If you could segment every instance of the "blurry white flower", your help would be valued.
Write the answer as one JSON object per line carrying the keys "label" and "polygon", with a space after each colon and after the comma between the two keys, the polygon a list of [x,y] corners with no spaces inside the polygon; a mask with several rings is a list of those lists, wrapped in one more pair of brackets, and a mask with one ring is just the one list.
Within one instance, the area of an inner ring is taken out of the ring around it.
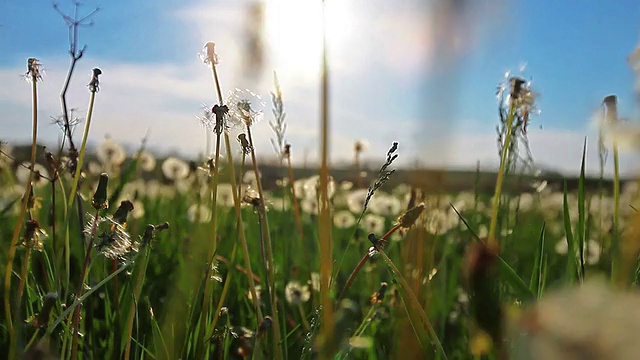
{"label": "blurry white flower", "polygon": [[0,141],[0,170],[12,164],[13,160],[9,157],[14,155],[12,155],[13,148],[9,144]]}
{"label": "blurry white flower", "polygon": [[158,181],[158,180],[153,179],[148,181],[147,181],[145,185],[145,194],[148,198],[153,199],[154,199],[160,194],[161,190],[161,185]]}
{"label": "blurry white flower", "polygon": [[[600,244],[594,240],[590,239],[584,243],[584,249],[583,251],[585,263],[589,265],[596,265],[599,261],[601,254],[602,250]],[[557,254],[566,255],[568,252],[568,245],[566,237],[563,237],[555,246],[555,250]],[[579,251],[576,251],[576,257],[579,257]]]}
{"label": "blurry white flower", "polygon": [[156,165],[156,161],[154,157],[151,153],[146,151],[142,151],[139,155],[138,160],[138,164],[143,171],[148,172],[149,172],[154,170]]}
{"label": "blurry white flower", "polygon": [[191,222],[208,222],[211,218],[211,210],[203,205],[193,204],[188,208],[187,213],[187,219]]}
{"label": "blurry white flower", "polygon": [[[307,198],[316,199],[319,195],[320,182],[320,178],[319,174],[314,176],[310,177],[304,181],[303,185],[304,197]],[[330,200],[335,193],[336,187],[335,180],[331,177],[329,177],[327,185],[327,195]]]}
{"label": "blurry white flower", "polygon": [[99,176],[104,170],[102,165],[94,161],[90,161],[87,166],[89,174],[93,175],[94,176]]}
{"label": "blurry white flower", "polygon": [[320,291],[320,274],[315,272],[311,272],[310,277],[311,278],[309,282],[314,291]]}
{"label": "blurry white flower", "polygon": [[[35,163],[34,168],[34,172],[32,186],[35,188],[39,188],[47,184],[48,184],[47,178],[50,176],[46,168],[42,165],[38,163]],[[24,185],[28,182],[31,170],[30,169],[31,162],[23,162],[16,170],[16,177],[19,183]]]}
{"label": "blurry white flower", "polygon": [[359,189],[354,191],[347,195],[347,202],[348,208],[352,213],[356,214],[360,214],[363,210],[364,202],[367,196],[368,189]]}
{"label": "blurry white flower", "polygon": [[384,231],[384,224],[385,222],[383,217],[376,215],[372,214],[368,214],[363,217],[360,225],[364,228],[366,232],[371,233],[378,234]]}
{"label": "blurry white flower", "polygon": [[[262,288],[261,285],[255,285],[255,290],[258,301],[260,301]],[[247,296],[250,301],[253,301],[253,298],[251,290],[249,289]]]}
{"label": "blurry white flower", "polygon": [[218,184],[217,191],[217,204],[224,207],[234,207],[233,189],[231,184],[226,183]]}
{"label": "blurry white flower", "polygon": [[546,180],[542,180],[544,181],[534,181],[531,186],[536,192],[540,193],[547,187],[548,183]]}
{"label": "blurry white flower", "polygon": [[342,181],[339,186],[341,191],[348,191],[352,189],[353,187],[353,183],[349,181]]}
{"label": "blurry white flower", "polygon": [[460,287],[458,287],[457,290],[457,302],[463,304],[467,304],[469,301],[469,296],[465,290]]}
{"label": "blurry white flower", "polygon": [[554,248],[556,252],[557,253],[561,255],[566,255],[568,252],[568,243],[566,237],[563,237],[562,239],[557,242]]}
{"label": "blurry white flower", "polygon": [[126,154],[123,148],[118,144],[110,138],[106,138],[100,145],[97,150],[97,156],[103,165],[112,166],[118,166],[122,164],[126,158]]}
{"label": "blurry white flower", "polygon": [[640,343],[637,338],[640,328],[640,296],[637,291],[614,291],[602,279],[587,281],[583,284],[547,294],[538,302],[519,316],[513,323],[511,335],[512,359],[564,359],[568,360],[591,359],[636,359],[640,353]]}
{"label": "blurry white flower", "polygon": [[354,216],[350,211],[343,210],[335,213],[333,217],[333,221],[335,226],[342,229],[344,228],[348,228],[352,226],[356,223],[356,220]]}
{"label": "blurry white flower", "polygon": [[589,265],[594,265],[598,263],[600,258],[601,252],[601,246],[597,241],[590,239],[585,244],[585,249],[584,254],[585,262]]}
{"label": "blurry white flower", "polygon": [[300,201],[300,205],[303,212],[309,214],[317,215],[318,213],[318,205],[319,207],[317,200],[313,198],[307,198],[305,197]]}
{"label": "blurry white flower", "polygon": [[592,124],[599,130],[604,142],[609,144],[616,142],[620,149],[634,150],[638,148],[640,137],[640,125],[621,119],[616,119],[614,121],[606,116],[604,111],[598,110],[592,117]]}
{"label": "blurry white flower", "polygon": [[395,216],[399,215],[402,210],[402,205],[399,199],[382,192],[376,194],[372,197],[368,206],[371,212],[377,215],[386,217],[391,216]]}
{"label": "blurry white flower", "polygon": [[286,211],[290,209],[291,204],[289,200],[284,198],[278,197],[277,198],[273,197],[268,197],[268,201],[270,204],[272,209],[279,211]]}
{"label": "blurry white flower", "polygon": [[258,176],[261,178],[261,173],[260,175],[259,173],[257,177],[256,174],[253,170],[249,170],[243,175],[242,180],[242,182],[251,186],[255,188],[257,188],[257,186]]}
{"label": "blurry white flower", "polygon": [[161,164],[162,171],[164,175],[167,179],[175,181],[183,179],[187,177],[189,173],[189,165],[185,161],[178,159],[174,157],[169,157]]}
{"label": "blurry white flower", "polygon": [[306,302],[310,299],[310,294],[309,287],[306,285],[302,286],[298,281],[290,281],[285,288],[285,295],[287,302],[294,305]]}
{"label": "blurry white flower", "polygon": [[139,219],[143,217],[145,213],[144,205],[141,201],[137,200],[133,201],[134,206],[133,210],[131,212],[131,217],[134,219]]}
{"label": "blurry white flower", "polygon": [[437,235],[441,235],[449,231],[455,226],[455,222],[451,221],[450,214],[446,211],[439,209],[432,209],[434,210],[427,211],[426,214],[425,228],[430,234]]}

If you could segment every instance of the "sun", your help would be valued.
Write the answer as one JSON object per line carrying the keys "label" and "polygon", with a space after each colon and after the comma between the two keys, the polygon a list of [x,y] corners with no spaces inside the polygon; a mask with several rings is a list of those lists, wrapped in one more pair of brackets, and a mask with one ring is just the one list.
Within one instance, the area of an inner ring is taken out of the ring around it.
{"label": "sun", "polygon": [[[320,72],[322,53],[323,19],[322,18],[323,4],[321,0],[268,0],[265,4],[265,34],[273,65],[278,71],[289,77],[293,77],[299,80],[312,80],[317,79]],[[347,21],[349,13],[344,1],[325,1],[325,26],[327,34],[327,41],[330,52],[338,50],[343,46],[349,34],[343,30],[349,28]]]}

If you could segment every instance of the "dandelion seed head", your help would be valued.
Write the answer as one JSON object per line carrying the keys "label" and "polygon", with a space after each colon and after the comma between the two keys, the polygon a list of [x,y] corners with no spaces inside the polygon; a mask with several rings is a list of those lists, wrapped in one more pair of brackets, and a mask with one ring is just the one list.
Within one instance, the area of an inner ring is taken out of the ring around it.
{"label": "dandelion seed head", "polygon": [[185,178],[190,174],[189,165],[184,161],[174,157],[169,157],[162,163],[161,168],[164,175],[167,179],[175,181],[181,180]]}
{"label": "dandelion seed head", "polygon": [[126,154],[122,146],[117,143],[110,138],[106,138],[97,149],[97,156],[100,161],[103,165],[110,166],[118,166],[122,164],[126,158]]}
{"label": "dandelion seed head", "polygon": [[263,111],[265,104],[261,96],[247,89],[234,89],[229,94],[226,102],[229,108],[228,119],[231,125],[237,127],[248,127],[261,120],[264,116]]}
{"label": "dandelion seed head", "polygon": [[88,236],[95,236],[95,248],[104,256],[111,259],[116,259],[125,257],[128,253],[137,251],[131,240],[130,236],[124,227],[120,224],[114,221],[109,215],[105,216],[101,216],[96,219],[91,213],[86,214],[87,222],[84,229],[84,233]]}

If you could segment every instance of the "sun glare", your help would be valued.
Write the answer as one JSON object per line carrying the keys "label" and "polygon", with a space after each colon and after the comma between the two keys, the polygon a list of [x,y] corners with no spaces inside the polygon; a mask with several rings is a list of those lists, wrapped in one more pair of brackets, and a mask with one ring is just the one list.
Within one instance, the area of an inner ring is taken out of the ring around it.
{"label": "sun glare", "polygon": [[[270,55],[275,67],[285,73],[300,80],[308,80],[317,79],[321,65],[323,24],[322,17],[322,2],[318,0],[271,0],[266,2],[265,14],[266,36],[270,51]],[[327,38],[328,46],[332,51],[340,50],[349,34],[348,12],[344,2],[335,3],[330,2],[325,5]]]}

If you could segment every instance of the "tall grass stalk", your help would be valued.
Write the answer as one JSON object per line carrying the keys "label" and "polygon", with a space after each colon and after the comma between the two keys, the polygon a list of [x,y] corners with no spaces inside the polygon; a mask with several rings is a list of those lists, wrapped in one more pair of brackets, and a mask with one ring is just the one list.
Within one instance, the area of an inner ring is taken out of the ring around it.
{"label": "tall grass stalk", "polygon": [[[16,224],[12,235],[5,272],[4,287],[4,300],[5,316],[10,339],[8,358],[14,358],[16,354],[16,334],[13,325],[13,315],[11,309],[11,275],[13,271],[13,264],[18,243],[20,231],[22,227],[23,217],[26,211],[32,189],[32,184],[34,176],[34,170],[37,145],[38,107],[38,100],[37,83],[41,78],[38,59],[33,58],[28,59],[28,75],[31,83],[32,99],[32,137],[29,178],[26,186]],[[16,305],[19,310],[21,299],[17,297]]]}
{"label": "tall grass stalk", "polygon": [[333,247],[331,234],[330,209],[328,195],[328,183],[329,173],[328,162],[329,140],[329,70],[327,54],[326,13],[326,2],[323,0],[322,9],[322,38],[321,83],[320,125],[321,143],[320,152],[321,156],[320,179],[320,190],[318,234],[320,253],[320,301],[322,308],[320,335],[321,342],[320,359],[327,360],[331,358],[334,352],[334,326],[333,303],[330,294],[330,289],[333,257],[332,252]]}

